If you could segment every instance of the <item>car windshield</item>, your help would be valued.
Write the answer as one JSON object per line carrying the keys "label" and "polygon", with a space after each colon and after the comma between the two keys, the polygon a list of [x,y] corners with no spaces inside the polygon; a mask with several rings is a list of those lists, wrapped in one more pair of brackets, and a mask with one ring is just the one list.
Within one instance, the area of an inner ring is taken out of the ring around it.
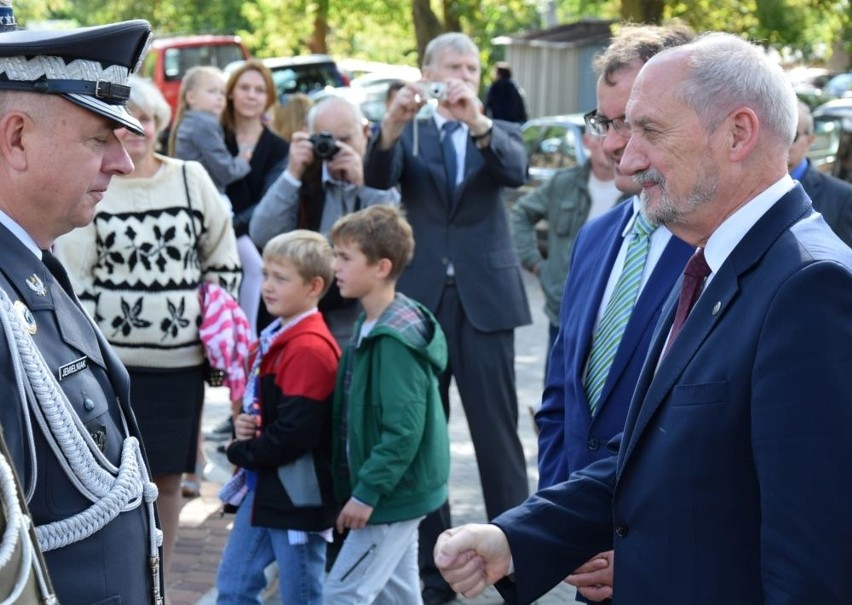
{"label": "car windshield", "polygon": [[241,48],[237,45],[222,45],[212,46],[176,47],[166,49],[164,59],[165,77],[167,81],[180,80],[189,68],[199,65],[210,65],[222,68],[231,63],[244,60]]}
{"label": "car windshield", "polygon": [[578,161],[582,161],[580,149],[581,143],[578,139],[578,128],[563,124],[533,124],[526,126],[523,130],[523,139],[529,160],[530,169],[539,169],[567,168],[577,165]]}
{"label": "car windshield", "polygon": [[312,94],[323,90],[327,87],[336,87],[343,86],[342,80],[335,66],[330,63],[319,63],[315,64],[293,65],[272,68],[272,75],[279,96],[297,93]]}

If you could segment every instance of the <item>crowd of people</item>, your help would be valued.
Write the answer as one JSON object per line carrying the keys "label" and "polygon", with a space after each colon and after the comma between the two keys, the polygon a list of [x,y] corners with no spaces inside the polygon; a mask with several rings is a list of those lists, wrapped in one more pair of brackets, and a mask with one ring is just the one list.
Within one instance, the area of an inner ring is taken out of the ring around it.
{"label": "crowd of people", "polygon": [[[184,495],[196,493],[201,468],[200,423],[211,354],[203,333],[222,303],[239,321],[227,321],[226,354],[235,358],[226,455],[235,471],[219,495],[234,521],[215,581],[219,604],[260,603],[268,563],[277,562],[282,603],[445,603],[495,585],[508,602],[531,603],[563,579],[576,587],[581,600],[644,603],[844,603],[850,585],[852,480],[828,462],[852,458],[852,187],[813,170],[806,157],[814,123],[777,66],[758,47],[728,33],[699,35],[682,26],[623,26],[595,60],[597,106],[585,115],[588,163],[558,172],[506,213],[503,192],[526,183],[528,165],[520,128],[527,111],[508,64],[499,64],[485,103],[480,98],[480,49],[463,33],[445,33],[429,41],[422,59],[423,81],[443,84],[426,92],[421,81],[392,86],[383,120],[371,128],[358,106],[340,97],[278,101],[270,71],[255,59],[228,73],[200,66],[185,74],[175,117],[154,85],[133,75],[151,32],[146,21],[133,21],[66,32],[0,31],[0,288],[2,392],[0,456],[10,463],[37,556],[20,559],[39,580],[35,589],[64,603],[163,603]],[[532,321],[521,273],[524,268],[539,276],[550,325],[542,402],[537,412],[539,491],[529,496],[515,381],[515,329]],[[453,383],[460,395],[477,461],[488,523],[451,527],[449,401]],[[535,223],[549,220],[549,256],[543,258],[535,243]],[[0,598],[24,590],[0,584]],[[169,127],[168,149],[157,147]]]}

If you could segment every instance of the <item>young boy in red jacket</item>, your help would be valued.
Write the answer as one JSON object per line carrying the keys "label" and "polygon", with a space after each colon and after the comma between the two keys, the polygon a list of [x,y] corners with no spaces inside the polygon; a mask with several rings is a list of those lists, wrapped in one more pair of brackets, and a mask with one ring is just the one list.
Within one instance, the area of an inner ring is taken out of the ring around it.
{"label": "young boy in red jacket", "polygon": [[263,569],[275,559],[278,563],[282,602],[321,605],[326,546],[331,540],[336,511],[331,481],[331,402],[340,351],[317,308],[318,301],[327,290],[333,277],[331,248],[326,239],[315,232],[298,230],[277,236],[268,242],[263,251],[263,300],[270,314],[278,318],[261,332],[258,348],[251,358],[251,369],[242,411],[235,420],[235,439],[227,447],[227,457],[241,469],[223,490],[222,498],[233,504],[242,497],[217,575],[218,605],[259,601],[266,582]]}

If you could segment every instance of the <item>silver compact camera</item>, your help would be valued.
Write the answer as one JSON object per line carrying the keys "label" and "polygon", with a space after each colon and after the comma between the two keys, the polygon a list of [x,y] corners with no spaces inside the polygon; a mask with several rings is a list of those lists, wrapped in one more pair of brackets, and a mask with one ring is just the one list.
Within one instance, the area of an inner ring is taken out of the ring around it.
{"label": "silver compact camera", "polygon": [[446,83],[442,82],[421,82],[419,85],[421,91],[421,95],[428,100],[432,99],[439,100],[445,99],[447,94],[446,87]]}

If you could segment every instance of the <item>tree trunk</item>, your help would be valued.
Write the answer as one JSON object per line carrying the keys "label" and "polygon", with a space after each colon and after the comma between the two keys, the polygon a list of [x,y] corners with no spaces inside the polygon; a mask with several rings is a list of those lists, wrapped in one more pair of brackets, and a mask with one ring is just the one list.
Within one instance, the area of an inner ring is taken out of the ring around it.
{"label": "tree trunk", "polygon": [[426,46],[430,40],[444,32],[439,20],[431,8],[429,0],[412,0],[412,15],[418,52],[418,66],[422,67],[423,56]]}
{"label": "tree trunk", "polygon": [[461,12],[459,5],[459,0],[442,0],[444,19],[444,31],[451,32],[457,32],[461,31],[460,17],[459,13]]}
{"label": "tree trunk", "polygon": [[318,0],[316,4],[316,12],[314,18],[314,26],[310,37],[306,44],[311,53],[316,53],[325,54],[328,52],[327,39],[329,27],[328,26],[329,0]]}
{"label": "tree trunk", "polygon": [[621,14],[622,20],[636,23],[653,24],[660,24],[662,20],[664,6],[665,4],[664,0],[622,0],[621,5]]}

